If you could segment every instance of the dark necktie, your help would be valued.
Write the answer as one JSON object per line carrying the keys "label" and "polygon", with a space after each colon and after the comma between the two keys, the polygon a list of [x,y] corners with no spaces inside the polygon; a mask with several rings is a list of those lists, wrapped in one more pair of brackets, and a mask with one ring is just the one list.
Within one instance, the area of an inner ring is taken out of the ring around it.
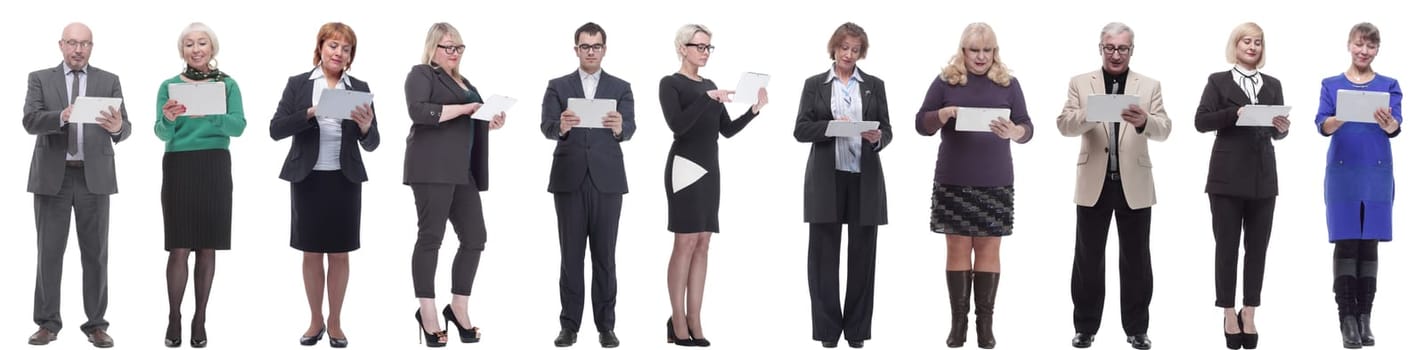
{"label": "dark necktie", "polygon": [[[1114,176],[1119,170],[1119,154],[1118,150],[1119,128],[1119,122],[1114,122],[1109,126],[1110,138],[1108,141],[1109,147],[1109,176]],[[1120,94],[1119,89],[1119,82],[1115,80],[1109,93],[1110,94]]]}
{"label": "dark necktie", "polygon": [[[80,150],[79,141],[79,129],[82,128],[82,123],[70,124],[70,128],[68,132],[68,137],[67,154],[72,156],[77,154]],[[71,107],[80,95],[80,86],[83,81],[83,70],[71,70],[70,73],[73,77],[70,94],[70,105]]]}

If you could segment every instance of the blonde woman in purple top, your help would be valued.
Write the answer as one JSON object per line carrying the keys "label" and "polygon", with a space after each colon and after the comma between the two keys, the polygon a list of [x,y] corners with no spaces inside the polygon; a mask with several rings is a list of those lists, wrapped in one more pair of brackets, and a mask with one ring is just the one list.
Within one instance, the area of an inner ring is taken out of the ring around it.
{"label": "blonde woman in purple top", "polygon": [[[1025,143],[1033,137],[1033,126],[1027,113],[1020,85],[1000,58],[996,37],[991,27],[983,23],[972,23],[963,31],[959,49],[942,72],[931,84],[915,121],[917,132],[930,137],[939,131],[941,140],[935,173],[930,220],[931,231],[945,234],[947,244],[946,277],[951,301],[952,325],[946,345],[953,348],[962,347],[966,339],[972,289],[975,303],[978,344],[981,348],[993,348],[996,342],[992,332],[992,316],[1000,273],[999,249],[1001,237],[1011,235],[1013,223],[1013,166],[1008,142]],[[962,108],[978,108],[1009,109],[1009,118],[994,119],[988,126],[989,132],[957,131],[957,117]]]}

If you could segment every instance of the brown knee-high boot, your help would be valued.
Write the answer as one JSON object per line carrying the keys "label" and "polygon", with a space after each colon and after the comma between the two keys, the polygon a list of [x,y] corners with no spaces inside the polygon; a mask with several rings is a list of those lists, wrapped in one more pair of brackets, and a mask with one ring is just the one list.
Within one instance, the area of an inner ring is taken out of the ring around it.
{"label": "brown knee-high boot", "polygon": [[976,326],[978,346],[983,349],[993,349],[997,343],[992,330],[994,307],[1001,273],[993,272],[978,272],[973,272],[973,284],[976,320]]}
{"label": "brown knee-high boot", "polygon": [[946,271],[947,285],[949,292],[952,321],[950,333],[946,341],[946,345],[951,348],[957,348],[962,347],[966,340],[968,329],[968,316],[970,305],[972,275],[971,271]]}

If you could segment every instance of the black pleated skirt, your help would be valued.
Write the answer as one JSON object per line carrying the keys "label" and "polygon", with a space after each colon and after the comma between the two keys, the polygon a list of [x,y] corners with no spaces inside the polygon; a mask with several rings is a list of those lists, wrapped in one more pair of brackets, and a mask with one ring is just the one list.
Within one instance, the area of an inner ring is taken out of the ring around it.
{"label": "black pleated skirt", "polygon": [[354,251],[360,247],[361,183],[350,182],[341,170],[334,171],[313,171],[301,181],[291,184],[292,207],[291,212],[291,233],[290,246],[301,251],[317,253],[338,253]]}
{"label": "black pleated skirt", "polygon": [[211,249],[226,250],[231,248],[231,235],[233,188],[230,154],[225,148],[193,151],[173,152],[165,153],[162,162],[162,178],[161,199],[165,237],[165,250],[178,249]]}

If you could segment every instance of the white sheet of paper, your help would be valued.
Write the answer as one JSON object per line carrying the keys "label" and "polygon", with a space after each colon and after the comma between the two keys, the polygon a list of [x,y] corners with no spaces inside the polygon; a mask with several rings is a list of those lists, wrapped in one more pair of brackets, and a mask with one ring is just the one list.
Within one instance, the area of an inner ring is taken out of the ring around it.
{"label": "white sheet of paper", "polygon": [[1390,93],[1371,91],[1349,90],[1337,90],[1336,116],[1339,120],[1351,122],[1376,123],[1374,114],[1377,109],[1389,107]]}
{"label": "white sheet of paper", "polygon": [[357,91],[337,89],[324,89],[319,100],[315,114],[318,117],[341,119],[350,119],[351,112],[361,105],[373,102],[374,95],[370,93]]}
{"label": "white sheet of paper", "polygon": [[1276,116],[1288,116],[1291,110],[1291,106],[1277,105],[1248,105],[1242,107],[1241,113],[1235,125],[1240,126],[1261,126],[1270,127],[1274,126],[1272,122]]}
{"label": "white sheet of paper", "polygon": [[490,121],[493,117],[501,112],[506,112],[518,101],[511,97],[500,95],[488,95],[483,98],[484,101],[481,107],[470,117],[479,120]]}
{"label": "white sheet of paper", "polygon": [[675,155],[673,160],[672,169],[671,184],[675,193],[691,185],[701,178],[707,173],[706,169],[690,160],[680,156]]}
{"label": "white sheet of paper", "polygon": [[1010,110],[1003,108],[988,108],[958,107],[956,113],[956,124],[955,128],[957,131],[978,132],[991,132],[990,123],[995,120],[1001,118],[1008,120],[1010,117]]}
{"label": "white sheet of paper", "polygon": [[826,129],[825,136],[832,137],[844,137],[859,138],[861,133],[865,131],[877,129],[880,123],[876,121],[848,121],[834,120],[829,122]]}
{"label": "white sheet of paper", "polygon": [[1122,112],[1131,105],[1139,104],[1139,97],[1135,95],[1122,95],[1107,94],[1103,95],[1093,95],[1088,97],[1088,105],[1086,109],[1086,121],[1093,122],[1123,122]]}
{"label": "white sheet of paper", "polygon": [[761,73],[748,72],[743,74],[732,97],[732,102],[751,104],[755,104],[758,99],[758,90],[767,86],[770,80],[770,75]]}
{"label": "white sheet of paper", "polygon": [[192,83],[174,83],[167,85],[170,99],[175,100],[186,107],[186,112],[180,115],[188,116],[227,115],[227,100],[225,84],[220,82],[194,82]]}
{"label": "white sheet of paper", "polygon": [[101,117],[100,111],[106,111],[111,108],[118,110],[122,103],[122,98],[96,97],[80,96],[75,101],[72,107],[69,118],[69,123],[87,123],[98,124],[97,119]]}
{"label": "white sheet of paper", "polygon": [[616,110],[617,105],[617,101],[612,99],[600,99],[568,98],[568,109],[580,118],[580,123],[574,127],[589,128],[604,128],[603,124],[603,119],[608,113]]}

